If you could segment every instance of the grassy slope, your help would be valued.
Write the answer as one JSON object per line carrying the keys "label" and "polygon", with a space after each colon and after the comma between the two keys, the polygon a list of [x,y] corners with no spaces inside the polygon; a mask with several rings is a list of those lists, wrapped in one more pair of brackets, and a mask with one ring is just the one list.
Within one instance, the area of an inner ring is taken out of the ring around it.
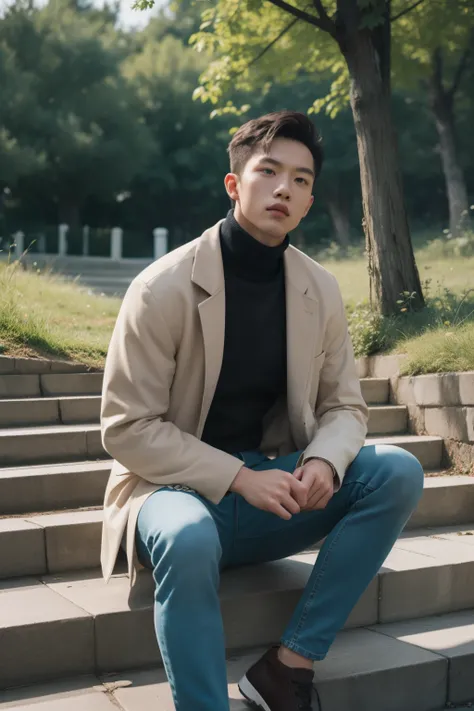
{"label": "grassy slope", "polygon": [[103,365],[110,337],[120,304],[120,300],[92,295],[75,284],[50,275],[24,271],[15,267],[0,263],[0,343],[4,353],[18,355],[40,355],[75,360],[94,366]]}
{"label": "grassy slope", "polygon": [[[103,366],[109,340],[121,301],[93,295],[78,285],[44,273],[25,272],[16,265],[8,266],[0,261],[0,352],[15,355],[39,355],[76,360],[94,366]],[[404,324],[395,324],[392,329],[392,341],[397,341],[392,351],[408,353],[407,372],[413,373],[458,370],[474,370],[474,314],[461,326],[445,325],[435,326],[439,319],[434,312],[407,318]],[[474,283],[474,258],[440,260],[427,257],[422,250],[417,252],[417,262],[422,280],[432,278],[431,293],[441,292],[445,286],[458,295]],[[346,303],[357,303],[367,297],[368,280],[365,262],[360,260],[324,264],[338,279]],[[422,331],[429,331],[417,336]]]}

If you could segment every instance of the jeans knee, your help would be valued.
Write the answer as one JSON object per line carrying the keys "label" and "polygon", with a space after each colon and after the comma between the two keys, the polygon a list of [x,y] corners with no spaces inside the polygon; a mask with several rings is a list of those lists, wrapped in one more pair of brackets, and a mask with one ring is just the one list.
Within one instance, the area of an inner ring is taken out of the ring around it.
{"label": "jeans knee", "polygon": [[424,484],[424,474],[423,467],[415,456],[407,451],[397,447],[393,447],[394,452],[387,452],[388,461],[387,463],[389,471],[387,473],[390,482],[391,494],[399,503],[408,505],[414,508],[422,496]]}
{"label": "jeans knee", "polygon": [[151,561],[154,569],[171,568],[178,573],[180,577],[191,577],[194,583],[200,574],[208,573],[209,569],[217,566],[221,556],[221,547],[217,530],[212,519],[206,518],[201,520],[190,522],[180,526],[169,527],[165,530],[160,530],[155,537],[151,549]]}

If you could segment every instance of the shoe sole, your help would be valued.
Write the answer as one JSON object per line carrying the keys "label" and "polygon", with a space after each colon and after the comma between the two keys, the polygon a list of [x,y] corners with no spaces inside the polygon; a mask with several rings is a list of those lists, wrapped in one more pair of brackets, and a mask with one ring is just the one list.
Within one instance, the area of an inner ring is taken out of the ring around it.
{"label": "shoe sole", "polygon": [[262,711],[271,711],[271,709],[258,692],[249,681],[246,675],[238,682],[238,687],[242,695],[251,706]]}

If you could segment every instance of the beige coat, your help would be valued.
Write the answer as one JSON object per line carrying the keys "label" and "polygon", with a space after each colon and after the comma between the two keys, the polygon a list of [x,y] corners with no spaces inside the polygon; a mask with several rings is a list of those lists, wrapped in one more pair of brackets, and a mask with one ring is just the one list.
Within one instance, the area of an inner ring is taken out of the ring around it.
{"label": "beige coat", "polygon": [[[140,566],[135,553],[134,538],[138,512],[148,496],[164,485],[187,485],[217,504],[224,496],[243,463],[235,457],[218,450],[200,440],[219,377],[223,354],[225,314],[225,289],[218,223],[198,238],[151,264],[133,281],[123,301],[111,341],[105,369],[101,416],[103,445],[115,460],[105,494],[101,560],[104,577],[110,579],[124,533],[131,585]],[[311,456],[321,457],[333,463],[342,482],[346,469],[363,446],[367,428],[367,408],[362,396],[340,291],[334,276],[291,245],[284,254],[287,313],[287,391],[266,417],[261,450],[270,456],[305,450],[300,462]]]}

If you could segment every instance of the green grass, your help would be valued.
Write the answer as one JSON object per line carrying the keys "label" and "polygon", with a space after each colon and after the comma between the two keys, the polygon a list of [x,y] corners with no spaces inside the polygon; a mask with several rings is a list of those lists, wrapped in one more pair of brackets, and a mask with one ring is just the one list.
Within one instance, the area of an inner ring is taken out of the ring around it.
{"label": "green grass", "polygon": [[89,294],[87,290],[51,274],[23,270],[17,262],[12,264],[0,263],[0,348],[4,354],[20,356],[41,356],[72,360],[96,367],[103,366],[112,330],[120,304],[119,300]]}
{"label": "green grass", "polygon": [[[427,304],[423,312],[411,313],[409,300],[399,306],[405,310],[395,317],[384,319],[371,313],[367,303],[368,279],[365,259],[321,262],[337,277],[346,304],[356,356],[380,353],[405,353],[409,356],[403,370],[408,374],[474,370],[474,257],[438,256],[427,248],[416,249],[416,256]],[[78,285],[46,272],[24,271],[19,263],[9,264],[0,262],[0,352],[11,355],[52,357],[77,361],[95,367],[103,366],[110,338],[121,301],[92,294]]]}

